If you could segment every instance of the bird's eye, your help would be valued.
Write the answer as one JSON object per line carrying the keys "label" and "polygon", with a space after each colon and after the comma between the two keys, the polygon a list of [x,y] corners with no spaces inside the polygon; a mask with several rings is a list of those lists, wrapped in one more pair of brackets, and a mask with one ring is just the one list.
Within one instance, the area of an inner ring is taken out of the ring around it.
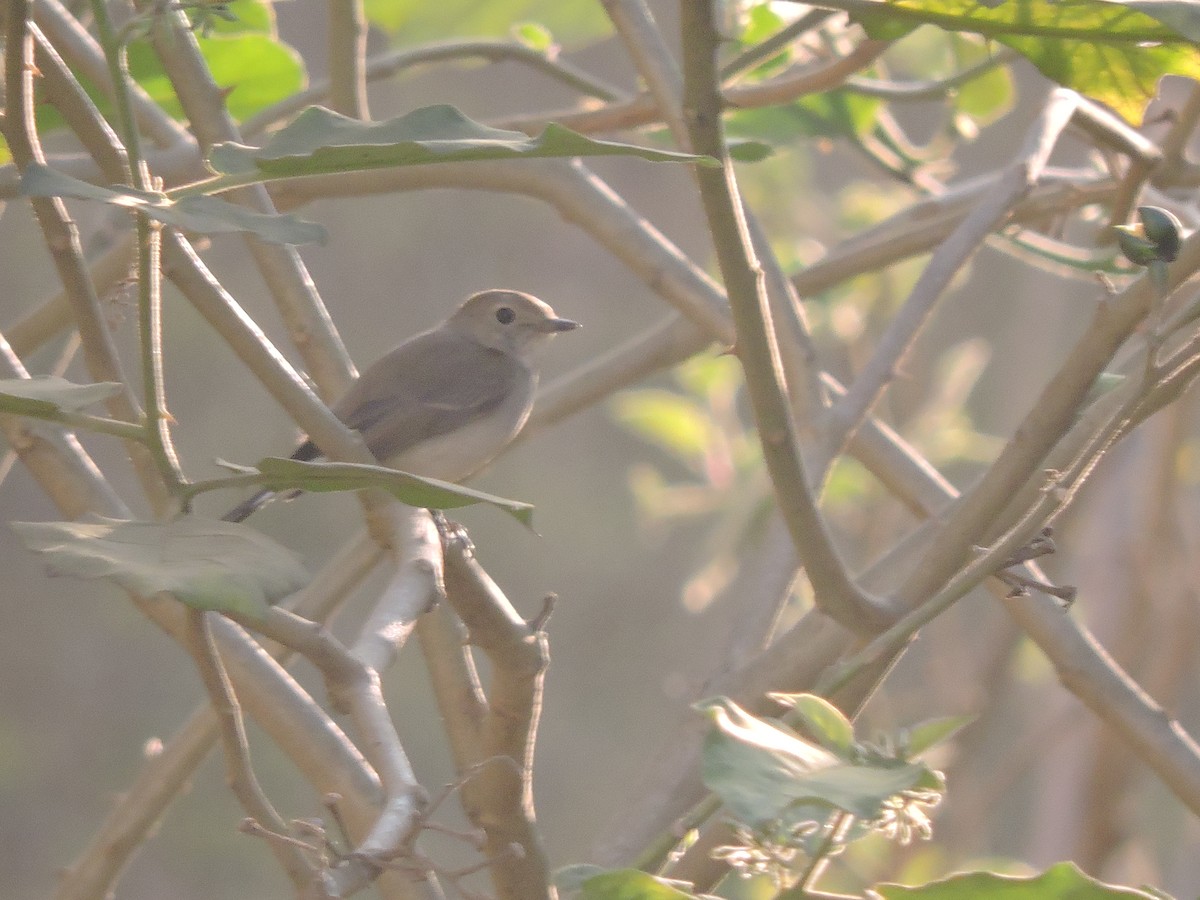
{"label": "bird's eye", "polygon": [[512,308],[505,306],[500,306],[495,312],[495,316],[498,322],[506,325],[512,323],[516,317],[516,313]]}

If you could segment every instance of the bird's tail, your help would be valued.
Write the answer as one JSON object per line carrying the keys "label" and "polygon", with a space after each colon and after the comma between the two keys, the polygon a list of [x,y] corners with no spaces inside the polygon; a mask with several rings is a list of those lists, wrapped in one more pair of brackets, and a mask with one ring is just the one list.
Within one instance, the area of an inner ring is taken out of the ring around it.
{"label": "bird's tail", "polygon": [[232,509],[223,516],[222,520],[235,523],[241,522],[258,510],[276,498],[277,492],[268,490],[264,490],[255,494]]}
{"label": "bird's tail", "polygon": [[[236,523],[244,520],[267,504],[276,499],[292,500],[302,492],[298,489],[288,491],[282,494],[276,491],[266,490],[260,491],[232,509],[221,518],[225,521]],[[306,441],[292,453],[290,458],[295,460],[306,461],[314,459],[320,455],[318,448],[310,441]]]}

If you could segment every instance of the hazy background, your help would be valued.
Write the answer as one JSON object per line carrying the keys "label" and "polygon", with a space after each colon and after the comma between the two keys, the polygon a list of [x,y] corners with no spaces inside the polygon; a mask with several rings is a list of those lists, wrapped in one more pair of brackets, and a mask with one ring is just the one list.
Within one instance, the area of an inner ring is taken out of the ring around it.
{"label": "hazy background", "polygon": [[[628,481],[629,465],[648,458],[669,469],[672,462],[622,429],[599,406],[515,447],[476,483],[479,487],[536,504],[537,537],[492,508],[463,511],[483,564],[524,614],[534,615],[549,591],[561,598],[548,627],[552,658],[538,748],[535,790],[540,821],[555,866],[587,859],[590,845],[626,801],[632,784],[707,672],[734,610],[722,604],[694,616],[679,604],[680,583],[702,562],[697,528],[656,534],[640,526]],[[141,766],[147,740],[169,737],[203,697],[191,665],[177,646],[139,615],[115,588],[45,578],[40,561],[0,531],[0,872],[9,898],[43,897]],[[544,359],[546,382],[657,321],[667,312],[664,303],[581,232],[538,203],[508,195],[439,191],[313,204],[303,214],[329,228],[330,242],[301,252],[347,345],[361,368],[411,333],[435,324],[470,292],[497,285],[532,292],[586,327],[555,342]],[[1083,324],[1088,288],[1032,285],[1027,269],[986,250],[925,336],[887,413],[905,420],[904,396],[920,397],[944,349],[986,334],[986,368],[970,407],[983,430],[1002,434],[1024,412],[1056,356]],[[215,475],[214,457],[247,463],[289,450],[297,435],[287,419],[197,315],[172,292],[166,306],[167,391],[184,469],[194,477]],[[218,900],[286,895],[286,886],[259,842],[234,832],[243,814],[223,785],[221,761],[214,754],[119,885],[120,897]],[[986,682],[957,676],[972,670],[971,635],[1010,627],[990,600],[975,596],[931,628],[961,639],[962,659],[911,654],[867,715],[879,727],[976,709],[986,699]],[[567,104],[572,97],[519,66],[438,68],[396,83],[372,84],[371,114],[379,119],[434,102],[451,102],[478,119]],[[630,161],[601,161],[594,167],[682,249],[703,261],[710,255],[692,182],[683,168]],[[409,647],[384,682],[401,737],[426,787],[450,780],[446,751],[418,653]],[[0,325],[56,292],[57,284],[25,204],[13,202],[0,219]],[[312,572],[358,523],[355,499],[326,495],[268,507],[252,523],[303,554]],[[238,238],[218,238],[206,259],[225,285],[295,362],[262,284]],[[826,191],[869,174],[854,154],[834,153],[815,160],[785,153],[761,170],[767,179]],[[269,793],[286,817],[320,816],[320,806],[270,744],[255,733],[252,748]],[[324,4],[280,3],[280,34],[302,50],[315,77],[323,68]],[[58,516],[19,465],[0,486],[2,519],[43,520]],[[626,88],[634,82],[619,47],[607,40],[570,58]],[[764,215],[807,225],[821,241],[835,238],[836,225],[820,218],[821,202],[800,194],[786,209],[763,208]],[[1017,114],[963,165],[984,168],[1016,149],[1025,115]],[[1013,834],[1011,846],[979,846],[974,852],[1023,854],[1037,865],[1060,858],[1050,819],[1034,859],[1027,834]],[[1035,665],[1027,697],[1077,722],[1082,714]],[[102,438],[84,441],[129,498],[136,492],[114,441]],[[943,678],[950,688],[938,707],[906,701],[904,686]],[[1158,825],[1194,842],[1197,830],[1167,803]],[[1019,805],[1046,786],[1028,782],[994,802]],[[105,212],[73,206],[86,234],[105,223]],[[1053,561],[1057,576],[1078,580],[1080,565]],[[1180,856],[1176,876],[1186,885],[1197,863]],[[200,508],[216,514],[236,499],[209,497]],[[118,327],[124,347],[131,347],[133,322]],[[359,601],[342,616],[352,626],[364,606]],[[847,530],[871,527],[849,515],[840,521]],[[1023,90],[1039,97],[1045,88],[1029,77]],[[323,696],[310,671],[298,668],[301,678]]]}

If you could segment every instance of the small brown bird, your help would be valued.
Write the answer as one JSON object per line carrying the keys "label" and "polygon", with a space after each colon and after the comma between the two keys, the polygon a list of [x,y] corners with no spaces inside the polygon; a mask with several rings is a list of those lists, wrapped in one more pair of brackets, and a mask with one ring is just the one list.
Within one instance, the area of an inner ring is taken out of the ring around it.
{"label": "small brown bird", "polygon": [[[558,317],[550,306],[530,294],[496,288],[473,295],[439,326],[409,338],[366,369],[331,410],[345,425],[361,433],[369,450],[380,462],[408,473],[458,483],[479,471],[516,437],[528,418],[539,376],[533,354],[556,334],[580,327],[578,322]],[[275,492],[261,491],[224,515],[225,521],[240,522],[275,497]],[[322,455],[312,441],[304,441],[291,456],[296,460],[310,460]]]}

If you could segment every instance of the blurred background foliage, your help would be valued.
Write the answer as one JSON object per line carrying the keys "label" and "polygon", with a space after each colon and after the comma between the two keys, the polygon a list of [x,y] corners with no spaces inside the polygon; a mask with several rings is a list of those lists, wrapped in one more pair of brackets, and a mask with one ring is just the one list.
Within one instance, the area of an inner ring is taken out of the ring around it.
{"label": "blurred background foliage", "polygon": [[[771,496],[735,359],[716,348],[531,438],[495,464],[478,486],[537,504],[539,539],[488,508],[463,512],[483,563],[528,616],[548,591],[562,598],[549,627],[552,655],[534,784],[540,819],[555,864],[588,860],[595,839],[621,817],[647,761],[683,717],[738,625],[736,562],[761,538]],[[1018,872],[1073,858],[1090,873],[1193,895],[1200,882],[1200,827],[1152,774],[1081,707],[993,599],[979,591],[928,627],[868,705],[857,727],[865,737],[936,715],[975,714],[978,720],[933,756],[950,783],[929,843],[864,838],[839,859],[825,887],[857,891],[879,879],[916,883],[975,863]],[[738,167],[742,188],[786,270],[798,271],[924,196],[989,173],[1012,158],[1060,60],[1071,60],[1080,89],[1140,114],[1149,97],[1136,56],[1108,50],[1104,66],[1079,44],[997,39],[914,23],[875,66],[833,91],[729,114],[729,135],[771,145],[769,158]],[[44,578],[39,561],[0,534],[0,610],[0,867],[11,898],[45,896],[158,739],[166,738],[201,698],[191,665],[113,591]],[[655,324],[663,307],[650,288],[550,208],[499,193],[433,190],[316,201],[303,211],[332,236],[303,255],[356,361],[370,361],[483,286],[507,286],[535,293],[586,328],[548,353],[547,381]],[[1059,553],[1046,564],[1054,579],[1080,587],[1077,610],[1122,665],[1193,732],[1200,718],[1195,695],[1197,442],[1190,394],[1117,448],[1059,526]],[[995,455],[1098,302],[1090,265],[1069,278],[996,238],[963,270],[876,411],[958,487],[969,483]],[[565,60],[630,93],[639,83],[602,7],[591,0],[366,1],[371,57],[432,42],[509,38]],[[188,305],[167,296],[167,390],[184,464],[212,476],[217,456],[246,462],[291,446],[294,428]],[[225,898],[279,895],[280,881],[257,843],[234,833],[240,814],[212,757],[122,879],[119,897]],[[202,22],[204,52],[237,120],[244,121],[325,76],[325,4],[237,1]],[[375,119],[445,101],[486,122],[570,105],[576,94],[511,61],[420,65],[370,85]],[[823,366],[849,383],[928,261],[922,256],[837,281],[804,301]],[[854,568],[868,568],[916,519],[857,463],[842,458],[828,475],[824,507]],[[676,245],[714,272],[703,215],[685,169],[599,159],[593,167]],[[0,224],[6,326],[59,290],[27,205],[9,201]],[[435,786],[453,777],[420,663],[407,654],[387,676],[387,691],[422,783]],[[257,524],[319,565],[359,515],[353,498],[320,496],[266,509]],[[218,236],[205,257],[223,282],[282,347],[284,333],[241,241]],[[730,4],[724,58],[733,63],[807,10],[786,3]],[[319,813],[318,799],[254,728],[250,734],[265,787],[296,815]],[[19,465],[6,470],[0,496],[6,519],[52,519],[52,507]],[[752,86],[781,73],[809,43],[842,39],[820,30],[739,69],[731,87]],[[170,87],[144,41],[130,42],[130,68],[155,101],[179,115]],[[1034,59],[990,68],[930,96],[902,97],[896,84],[938,82],[992,59],[1004,43]],[[93,257],[113,242],[123,223],[97,206],[72,206]],[[1090,209],[1069,223],[1048,219],[1038,231],[1085,245],[1104,244],[1101,213]],[[1160,137],[1193,84],[1169,78],[1144,118],[1146,133]],[[121,488],[133,483],[118,448],[101,438],[85,442]],[[121,286],[108,294],[118,340],[127,351],[136,339]],[[1092,163],[1098,151],[1077,135],[1061,142],[1056,165]],[[747,900],[776,896],[768,878],[729,884],[722,896]],[[1195,74],[1195,53],[1163,45],[1159,70]],[[73,150],[48,111],[38,121],[56,152]],[[1000,16],[1006,4],[944,4],[964,16]],[[54,368],[61,340],[26,359],[39,372]],[[778,628],[812,606],[801,582]],[[650,8],[673,36],[674,4],[654,1]],[[338,628],[350,631],[365,608],[362,600],[342,613]],[[319,680],[302,664],[297,678],[320,696]],[[1177,205],[1194,229],[1195,203]],[[656,124],[638,139],[666,141]],[[208,513],[227,502],[204,497]]]}

